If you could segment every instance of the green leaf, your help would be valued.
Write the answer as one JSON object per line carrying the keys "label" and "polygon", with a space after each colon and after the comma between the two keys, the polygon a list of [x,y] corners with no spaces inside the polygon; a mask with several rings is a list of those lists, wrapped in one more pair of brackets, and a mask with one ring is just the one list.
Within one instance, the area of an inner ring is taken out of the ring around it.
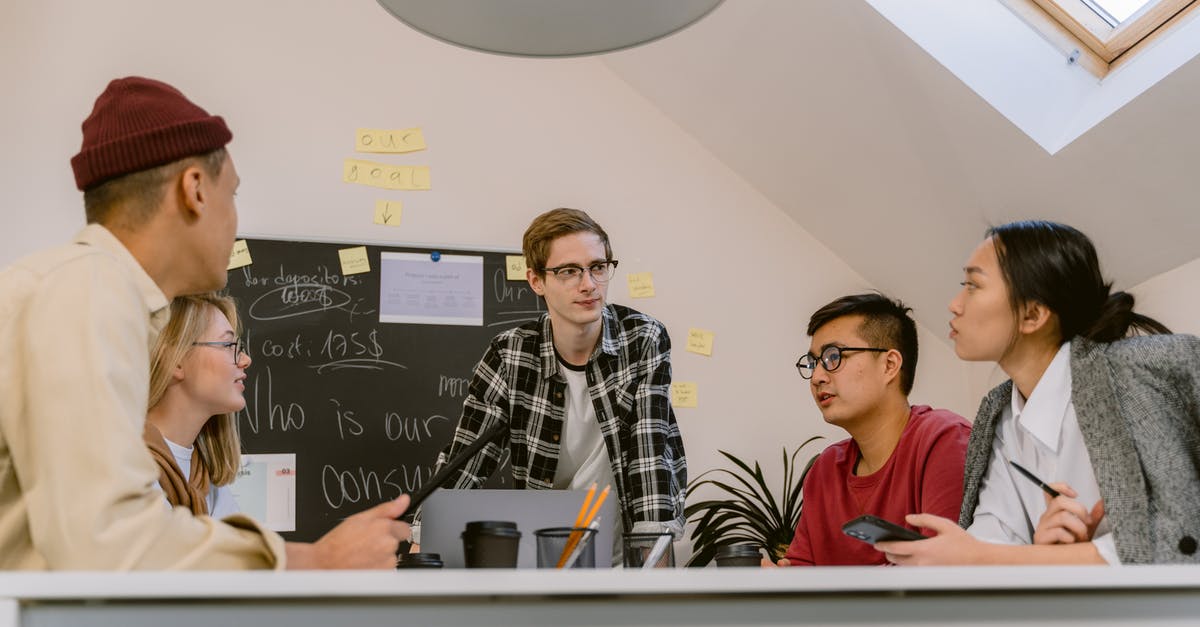
{"label": "green leaf", "polygon": [[790,544],[802,510],[803,483],[819,453],[812,455],[798,475],[796,462],[801,450],[821,438],[817,436],[806,440],[789,454],[786,445],[782,450],[783,480],[778,499],[768,484],[760,463],[756,461],[749,463],[726,451],[717,451],[734,465],[730,468],[713,468],[696,477],[689,484],[685,493],[690,498],[702,485],[719,491],[723,497],[690,503],[684,508],[688,523],[696,523],[691,535],[694,553],[686,565],[703,566],[712,561],[718,548],[734,544],[750,544],[763,549],[776,561],[785,554]]}

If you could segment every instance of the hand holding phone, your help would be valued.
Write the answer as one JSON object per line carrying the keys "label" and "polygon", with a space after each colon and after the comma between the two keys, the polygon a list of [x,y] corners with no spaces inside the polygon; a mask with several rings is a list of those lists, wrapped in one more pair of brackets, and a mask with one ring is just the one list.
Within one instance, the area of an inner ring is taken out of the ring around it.
{"label": "hand holding phone", "polygon": [[842,529],[845,534],[856,539],[872,544],[881,541],[909,541],[926,539],[926,537],[917,532],[888,521],[871,515],[862,515],[844,524]]}

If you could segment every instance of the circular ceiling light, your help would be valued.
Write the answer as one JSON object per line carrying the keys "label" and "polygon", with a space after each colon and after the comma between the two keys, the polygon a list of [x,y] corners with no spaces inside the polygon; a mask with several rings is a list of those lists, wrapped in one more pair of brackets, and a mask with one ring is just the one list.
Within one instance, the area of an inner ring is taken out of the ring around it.
{"label": "circular ceiling light", "polygon": [[381,5],[399,20],[428,35],[450,43],[485,52],[520,56],[549,57],[579,56],[613,51],[640,45],[666,36],[684,28],[705,16],[724,0],[378,0]]}

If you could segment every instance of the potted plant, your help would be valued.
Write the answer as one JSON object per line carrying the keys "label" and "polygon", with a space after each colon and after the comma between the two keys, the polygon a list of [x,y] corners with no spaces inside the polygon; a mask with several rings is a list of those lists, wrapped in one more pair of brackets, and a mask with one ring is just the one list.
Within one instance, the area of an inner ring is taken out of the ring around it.
{"label": "potted plant", "polygon": [[[735,465],[737,471],[724,468],[712,469],[695,478],[686,489],[686,497],[690,497],[703,486],[712,486],[726,493],[726,498],[698,502],[686,506],[685,511],[689,523],[697,523],[692,532],[693,554],[686,565],[698,567],[708,565],[720,547],[736,544],[749,544],[762,548],[773,562],[783,558],[792,540],[801,512],[803,482],[820,451],[812,455],[797,475],[796,458],[804,447],[822,437],[814,435],[803,443],[790,455],[783,447],[783,485],[778,499],[770,490],[759,463],[755,460],[753,467],[727,451],[718,451]],[[727,477],[704,478],[713,473]]]}

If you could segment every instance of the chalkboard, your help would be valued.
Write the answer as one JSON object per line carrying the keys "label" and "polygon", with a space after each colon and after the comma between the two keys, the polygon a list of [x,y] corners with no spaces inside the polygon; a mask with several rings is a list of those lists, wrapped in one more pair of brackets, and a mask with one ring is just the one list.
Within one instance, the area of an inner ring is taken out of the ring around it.
{"label": "chalkboard", "polygon": [[[431,476],[437,454],[452,438],[472,371],[493,336],[505,329],[539,318],[546,306],[524,281],[506,281],[505,253],[436,249],[440,253],[483,257],[483,326],[380,323],[380,253],[385,252],[435,253],[435,249],[366,245],[371,272],[343,276],[338,251],[358,244],[247,239],[253,264],[229,271],[228,291],[237,301],[251,362],[245,387],[246,407],[239,415],[239,427],[245,453],[296,453],[296,531],[282,534],[291,541],[314,541],[351,513],[418,488]],[[503,467],[489,481],[489,487],[511,487],[511,474]]]}

